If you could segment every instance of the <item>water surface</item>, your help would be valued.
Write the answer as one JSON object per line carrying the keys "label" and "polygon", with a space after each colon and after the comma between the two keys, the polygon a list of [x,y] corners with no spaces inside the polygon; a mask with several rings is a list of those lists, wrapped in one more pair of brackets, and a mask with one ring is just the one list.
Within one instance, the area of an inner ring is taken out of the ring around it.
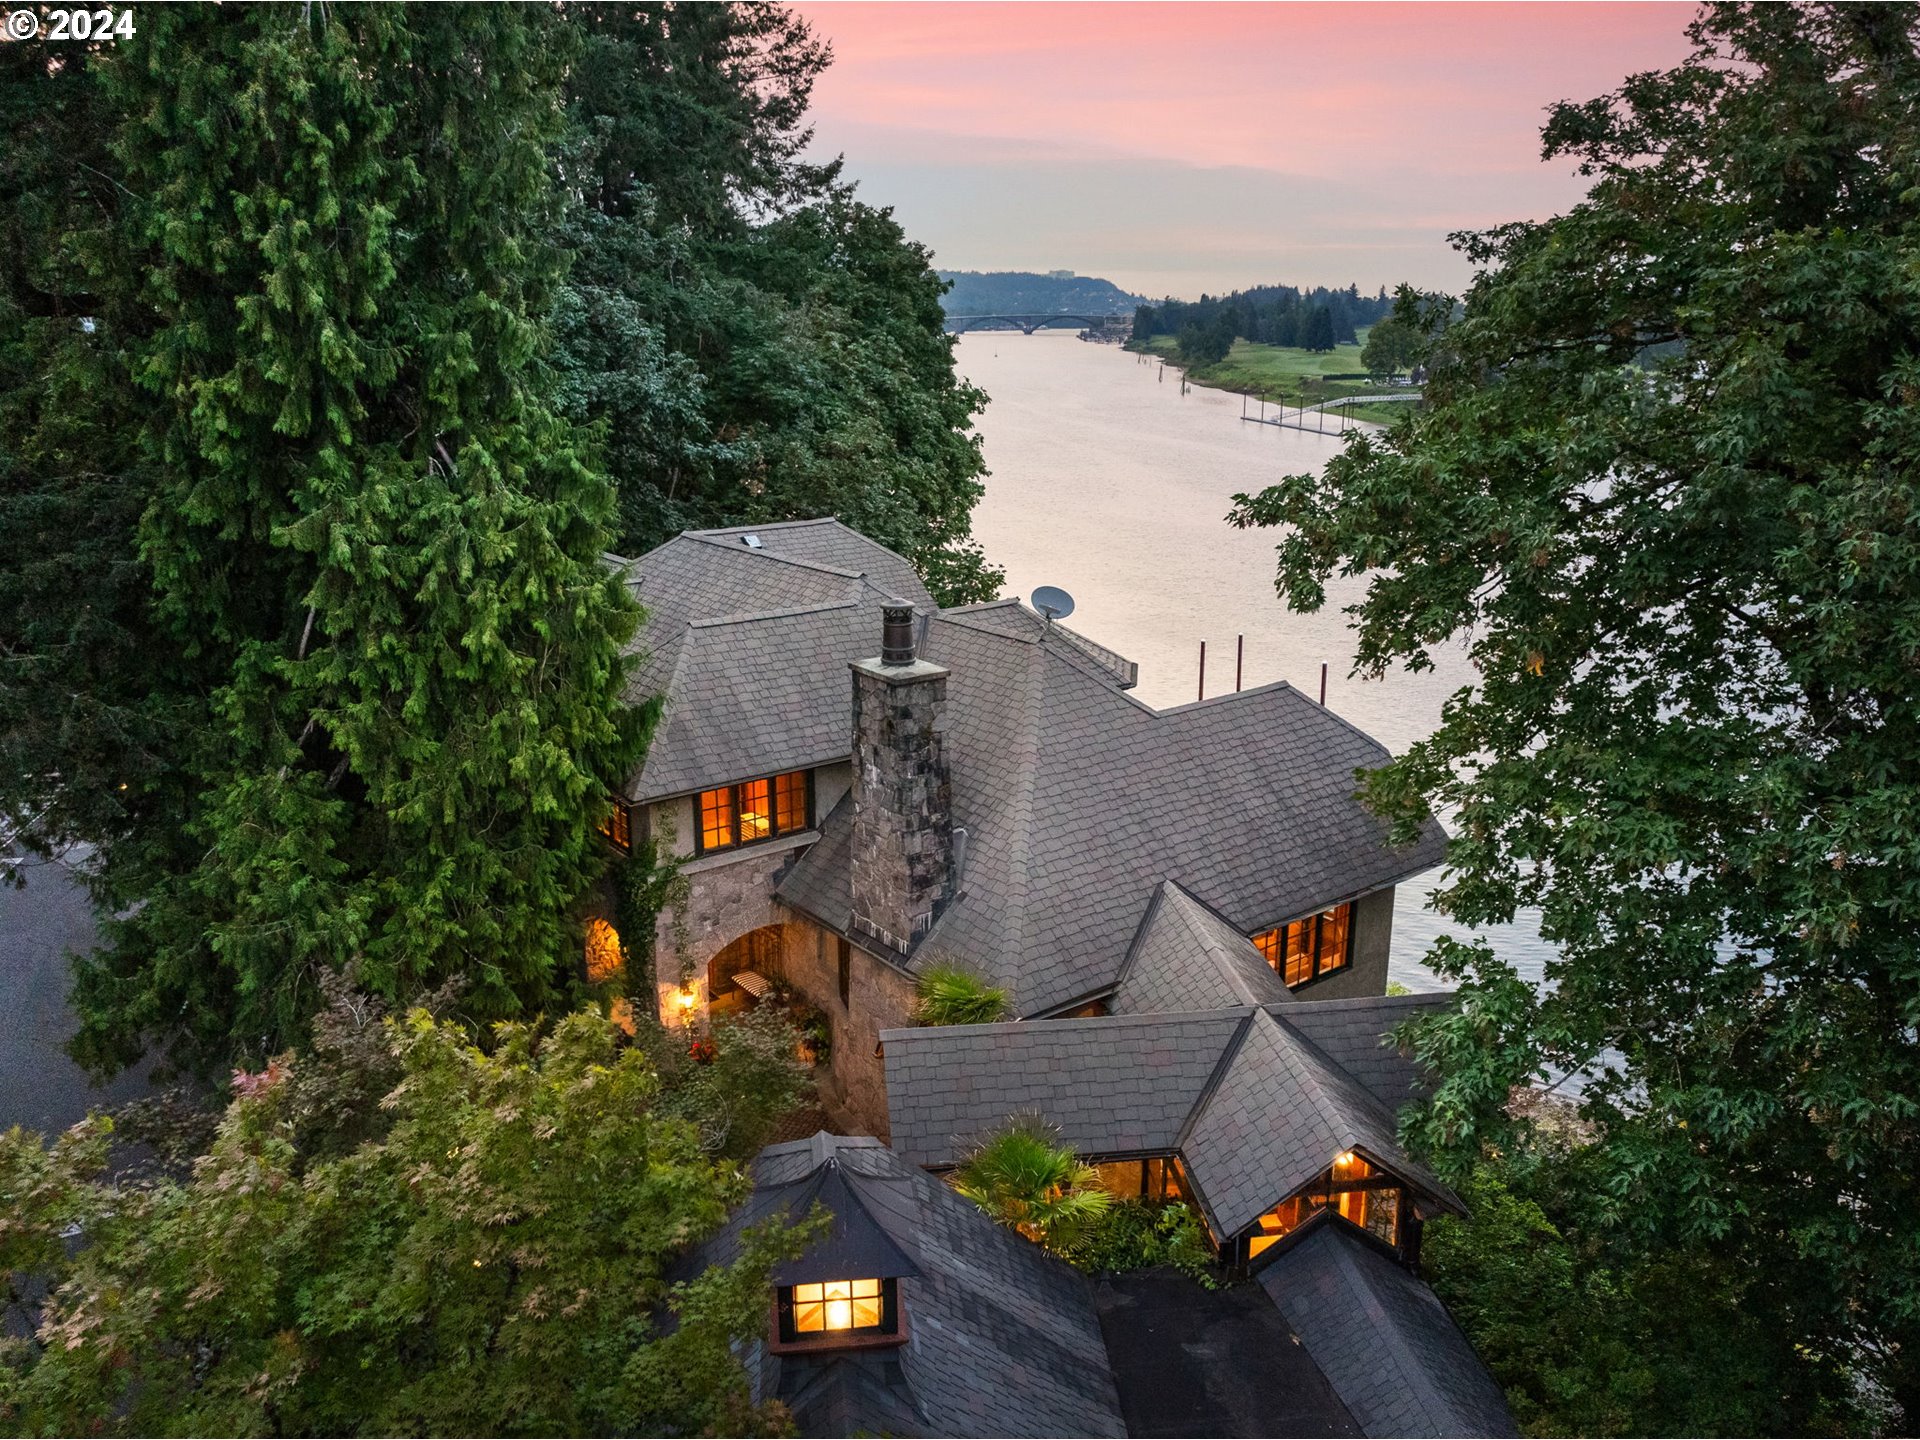
{"label": "water surface", "polygon": [[[1274,591],[1275,533],[1237,530],[1224,521],[1234,493],[1256,491],[1285,474],[1318,470],[1339,447],[1338,438],[1242,422],[1240,396],[1195,387],[1183,396],[1177,371],[1110,346],[1081,342],[1070,332],[976,333],[958,340],[959,369],[992,397],[979,422],[991,475],[973,526],[990,559],[1006,569],[1008,592],[1027,596],[1040,584],[1060,585],[1077,599],[1071,626],[1140,663],[1139,699],[1162,708],[1198,698],[1200,641],[1207,641],[1206,694],[1233,689],[1237,638],[1244,638],[1241,684],[1251,686],[1284,680],[1318,697],[1322,662],[1328,665],[1327,705],[1398,753],[1437,726],[1445,699],[1474,676],[1463,652],[1437,654],[1435,671],[1368,681],[1349,678],[1353,643],[1342,608],[1360,598],[1363,580],[1330,581],[1327,606],[1312,616],[1287,611]],[[1438,933],[1469,934],[1425,908],[1437,870],[1398,887],[1392,977],[1418,990],[1439,984],[1418,959]],[[1516,923],[1482,932],[1526,976],[1538,981],[1551,948],[1538,935],[1537,916],[1524,913]]]}

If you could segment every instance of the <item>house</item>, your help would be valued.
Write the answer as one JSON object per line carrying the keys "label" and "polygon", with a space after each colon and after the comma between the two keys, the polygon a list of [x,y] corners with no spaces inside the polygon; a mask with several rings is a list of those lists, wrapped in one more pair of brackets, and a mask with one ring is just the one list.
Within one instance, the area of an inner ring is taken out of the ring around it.
{"label": "house", "polygon": [[783,1216],[796,1222],[825,1211],[828,1229],[804,1254],[775,1268],[766,1330],[743,1355],[756,1401],[783,1401],[803,1435],[1114,1436],[1133,1434],[1268,1435],[1504,1435],[1514,1433],[1501,1397],[1432,1293],[1340,1223],[1317,1225],[1256,1284],[1212,1292],[1155,1271],[1094,1282],[997,1223],[935,1177],[874,1140],[825,1134],[764,1149],[754,1163],[754,1192],[728,1224],[682,1263],[681,1278],[737,1257],[746,1230]]}
{"label": "house", "polygon": [[[619,568],[648,613],[632,698],[662,700],[654,742],[606,826],[612,843],[673,858],[678,872],[651,939],[656,1004],[666,1024],[693,1025],[758,1004],[780,985],[825,1015],[832,1043],[816,1078],[823,1109],[839,1131],[761,1153],[753,1199],[691,1263],[724,1259],[746,1224],[826,1209],[830,1235],[779,1273],[766,1337],[750,1359],[761,1396],[786,1400],[808,1434],[1511,1434],[1501,1393],[1416,1268],[1423,1224],[1461,1202],[1397,1143],[1395,1115],[1423,1078],[1386,1038],[1401,1020],[1450,998],[1385,996],[1395,885],[1439,861],[1445,836],[1433,822],[1405,847],[1357,800],[1355,773],[1388,758],[1372,739],[1284,683],[1159,711],[1135,699],[1133,663],[1015,601],[939,609],[904,560],[832,520],[688,533]],[[939,1179],[982,1137],[1027,1111],[1042,1114],[1116,1195],[1190,1203],[1228,1270],[1248,1282],[1218,1295],[1149,1275],[1090,1282],[979,1212]],[[935,962],[968,967],[1007,992],[1013,1017],[997,1025],[914,1027],[917,979]],[[604,914],[589,927],[589,973],[619,965],[623,945]],[[1215,1338],[1168,1347],[1167,1332]]]}
{"label": "house", "polygon": [[1135,699],[1133,664],[1014,600],[939,610],[906,561],[832,520],[688,533],[621,567],[648,615],[632,694],[664,702],[655,742],[616,808],[611,834],[680,857],[680,896],[660,914],[652,941],[661,1017],[675,1023],[750,1004],[779,980],[822,1009],[833,1032],[822,1102],[843,1129],[884,1137],[889,1123],[880,1033],[910,1023],[917,976],[933,961],[959,962],[1007,990],[1020,1020],[1122,1013],[1142,1000],[1144,937],[1170,883],[1255,948],[1275,988],[1315,1002],[1384,993],[1395,884],[1439,862],[1444,837],[1436,824],[1403,849],[1355,796],[1354,772],[1388,758],[1380,745],[1288,684],[1274,684],[1160,711]]}

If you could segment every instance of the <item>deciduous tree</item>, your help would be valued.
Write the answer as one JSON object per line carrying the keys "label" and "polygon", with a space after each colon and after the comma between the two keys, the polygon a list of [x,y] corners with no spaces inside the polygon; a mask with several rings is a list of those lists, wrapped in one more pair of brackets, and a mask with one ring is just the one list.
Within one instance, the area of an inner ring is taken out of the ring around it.
{"label": "deciduous tree", "polygon": [[1421,1147],[1459,1166],[1488,1142],[1517,1143],[1500,1110],[1509,1088],[1552,1069],[1590,1071],[1580,1104],[1599,1130],[1589,1180],[1625,1253],[1681,1243],[1739,1254],[1771,1281],[1748,1298],[1809,1355],[1839,1355],[1878,1379],[1920,1420],[1920,588],[1920,66],[1913,6],[1713,6],[1694,22],[1691,60],[1550,116],[1545,153],[1578,160],[1593,187],[1567,215],[1461,239],[1478,272],[1456,322],[1449,304],[1401,304],[1434,353],[1425,411],[1385,436],[1355,436],[1321,476],[1296,476],[1238,505],[1241,524],[1281,526],[1279,590],[1293,605],[1313,609],[1333,573],[1372,577],[1355,617],[1360,670],[1426,665],[1435,646],[1465,643],[1480,677],[1453,697],[1438,731],[1365,782],[1370,799],[1407,829],[1431,805],[1453,817],[1442,910],[1475,925],[1536,905],[1555,952],[1539,989],[1483,946],[1440,941],[1428,962],[1463,986],[1460,1012],[1425,1023],[1418,1044],[1445,1077],[1411,1132]]}
{"label": "deciduous tree", "polygon": [[755,1405],[732,1344],[765,1333],[771,1265],[804,1247],[810,1228],[753,1230],[730,1265],[680,1277],[679,1257],[717,1226],[748,1188],[737,1165],[709,1157],[692,1123],[664,1114],[672,1097],[644,1055],[594,1012],[571,1015],[544,1038],[532,1026],[504,1025],[483,1053],[460,1026],[415,1012],[348,1043],[235,1076],[235,1097],[190,1181],[137,1188],[101,1183],[110,1127],[93,1119],[47,1147],[18,1128],[0,1136],[0,1272],[27,1272],[52,1287],[33,1337],[0,1340],[0,1424],[11,1433],[242,1434],[780,1434],[783,1411]]}

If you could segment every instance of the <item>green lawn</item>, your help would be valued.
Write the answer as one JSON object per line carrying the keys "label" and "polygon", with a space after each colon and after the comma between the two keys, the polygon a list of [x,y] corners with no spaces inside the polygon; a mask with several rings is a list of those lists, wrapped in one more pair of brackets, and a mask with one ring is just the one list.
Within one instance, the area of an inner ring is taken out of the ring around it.
{"label": "green lawn", "polygon": [[[1236,340],[1229,355],[1218,364],[1191,368],[1187,377],[1195,383],[1295,405],[1334,397],[1372,393],[1376,388],[1366,381],[1328,381],[1318,378],[1333,374],[1355,374],[1365,370],[1360,359],[1362,344],[1341,345],[1331,352],[1315,353],[1291,347],[1279,347]],[[1172,336],[1154,336],[1137,348],[1172,360],[1178,347]],[[1366,330],[1357,332],[1364,343]],[[1303,385],[1312,392],[1303,395]]]}

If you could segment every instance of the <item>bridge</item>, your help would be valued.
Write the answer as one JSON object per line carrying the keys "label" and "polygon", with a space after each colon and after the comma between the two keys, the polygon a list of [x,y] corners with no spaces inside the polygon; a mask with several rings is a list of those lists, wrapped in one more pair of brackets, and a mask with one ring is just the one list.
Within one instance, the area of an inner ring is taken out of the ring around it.
{"label": "bridge", "polygon": [[1037,330],[1062,321],[1072,321],[1091,328],[1106,328],[1115,323],[1131,324],[1131,316],[1122,314],[1091,315],[1068,312],[1049,313],[965,315],[950,315],[945,318],[945,328],[949,333],[960,334],[970,330],[991,328],[1018,329],[1029,336]]}

